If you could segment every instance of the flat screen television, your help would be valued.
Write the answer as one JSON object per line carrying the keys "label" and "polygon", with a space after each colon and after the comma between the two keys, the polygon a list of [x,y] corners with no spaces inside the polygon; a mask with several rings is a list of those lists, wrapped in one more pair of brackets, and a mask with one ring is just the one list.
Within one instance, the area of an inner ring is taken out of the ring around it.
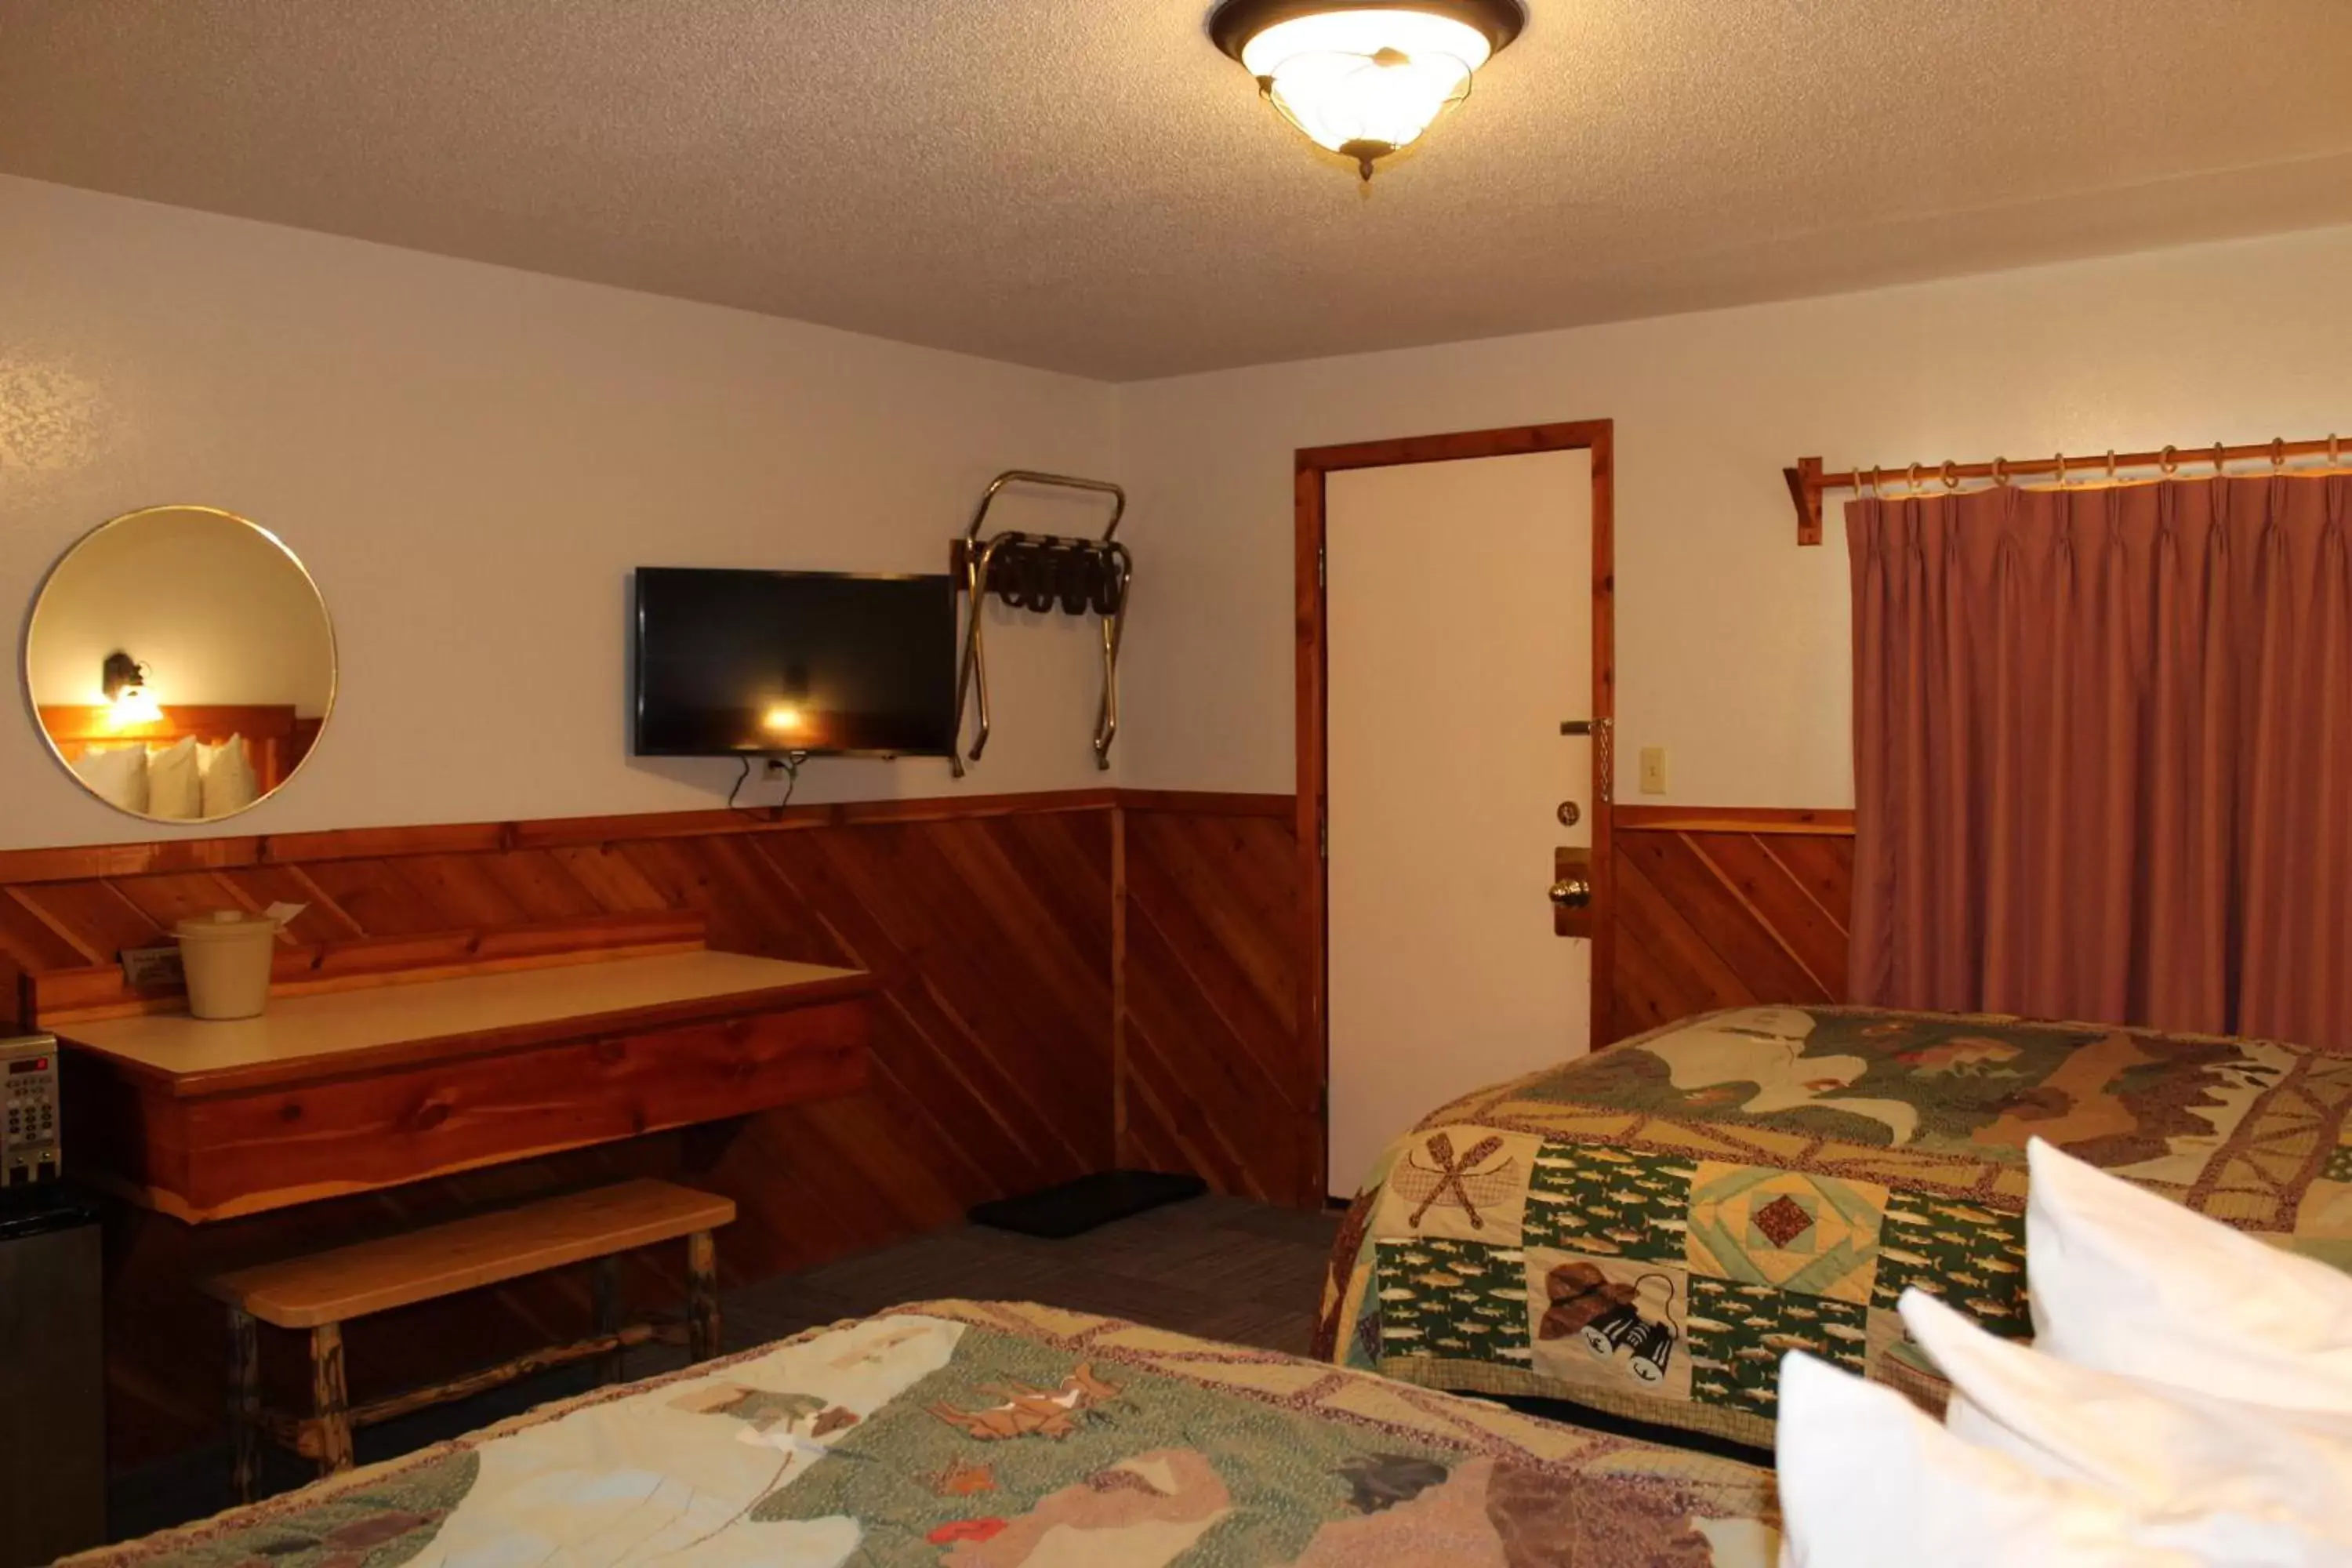
{"label": "flat screen television", "polygon": [[633,751],[643,757],[758,754],[947,755],[955,742],[956,606],[950,577],[644,567],[635,573]]}

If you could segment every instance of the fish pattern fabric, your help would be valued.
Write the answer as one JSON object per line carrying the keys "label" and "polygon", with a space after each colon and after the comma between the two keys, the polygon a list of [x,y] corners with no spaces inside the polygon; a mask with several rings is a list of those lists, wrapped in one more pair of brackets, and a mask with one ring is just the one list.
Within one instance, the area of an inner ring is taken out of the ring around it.
{"label": "fish pattern fabric", "polygon": [[536,1411],[476,1435],[184,1528],[69,1560],[79,1568],[391,1568],[394,1565],[662,1564],[820,1568],[1527,1568],[1564,1563],[1770,1568],[1780,1546],[1771,1475],[1745,1465],[1575,1427],[1299,1358],[1213,1343],[1096,1316],[1024,1303],[921,1303]]}
{"label": "fish pattern fabric", "polygon": [[1443,1106],[1386,1150],[1350,1209],[1328,1269],[1316,1345],[1324,1359],[1432,1387],[1555,1399],[1762,1447],[1770,1446],[1780,1357],[1796,1348],[1896,1386],[1939,1412],[1946,1387],[1902,1331],[1894,1304],[1908,1286],[1934,1292],[1998,1334],[2029,1337],[2023,1232],[2027,1142],[2035,1136],[2197,1211],[2352,1270],[2352,1055],[2274,1042],[1998,1017],[1809,1005],[1733,1009],[1685,1020]]}

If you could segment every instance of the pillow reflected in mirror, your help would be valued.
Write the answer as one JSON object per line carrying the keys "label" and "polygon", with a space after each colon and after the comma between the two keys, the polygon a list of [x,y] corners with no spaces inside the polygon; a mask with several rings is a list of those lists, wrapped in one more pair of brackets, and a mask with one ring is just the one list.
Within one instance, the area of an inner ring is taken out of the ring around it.
{"label": "pillow reflected in mirror", "polygon": [[196,738],[190,734],[163,746],[147,746],[148,795],[148,815],[162,820],[196,821],[202,815]]}
{"label": "pillow reflected in mirror", "polygon": [[70,769],[85,786],[108,804],[132,815],[147,815],[149,783],[145,745],[135,743],[110,747],[95,745],[85,747],[69,763]]}
{"label": "pillow reflected in mirror", "polygon": [[201,816],[207,820],[231,816],[252,805],[260,795],[249,752],[241,736],[233,735],[218,746],[199,745],[199,764],[201,793]]}

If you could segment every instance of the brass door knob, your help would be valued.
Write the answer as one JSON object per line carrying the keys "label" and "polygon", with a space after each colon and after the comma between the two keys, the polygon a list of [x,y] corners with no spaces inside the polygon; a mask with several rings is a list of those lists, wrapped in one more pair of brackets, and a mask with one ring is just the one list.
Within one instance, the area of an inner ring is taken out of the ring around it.
{"label": "brass door knob", "polygon": [[1549,891],[1549,900],[1556,905],[1567,908],[1580,909],[1588,907],[1591,901],[1592,890],[1591,883],[1587,879],[1577,877],[1562,879],[1552,883]]}

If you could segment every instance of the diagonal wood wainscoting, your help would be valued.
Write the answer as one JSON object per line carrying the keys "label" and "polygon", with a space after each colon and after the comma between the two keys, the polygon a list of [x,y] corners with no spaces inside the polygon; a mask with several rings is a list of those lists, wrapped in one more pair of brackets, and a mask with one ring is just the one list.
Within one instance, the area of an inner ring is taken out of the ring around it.
{"label": "diagonal wood wainscoting", "polygon": [[1846,995],[1847,933],[1853,890],[1853,813],[1618,806],[1613,814],[1618,943],[1609,1037],[1612,1041],[1708,1009],[1760,1004],[1843,1001]]}
{"label": "diagonal wood wainscoting", "polygon": [[1126,791],[1121,816],[1124,897],[1120,962],[1118,1152],[1122,1164],[1197,1172],[1222,1191],[1302,1207],[1320,1206],[1322,1194],[1321,1064],[1300,1058],[1296,1031],[1297,906],[1295,804],[1292,796],[1158,795]]}
{"label": "diagonal wood wainscoting", "polygon": [[[774,821],[720,812],[175,841],[162,844],[0,852],[0,1006],[16,996],[16,974],[82,968],[160,940],[181,914],[285,900],[309,905],[289,935],[301,943],[416,936],[662,910],[699,913],[713,947],[870,969],[880,982],[867,1093],[195,1229],[126,1205],[110,1205],[107,1242],[111,1430],[119,1466],[185,1447],[217,1430],[226,1350],[219,1318],[191,1281],[228,1266],[626,1174],[677,1177],[736,1198],[741,1216],[719,1239],[729,1279],[758,1279],[953,1223],[971,1203],[1042,1187],[1126,1160],[1200,1172],[1221,1189],[1295,1203],[1320,1202],[1304,1173],[1316,1093],[1280,1058],[1289,1040],[1292,797],[1098,792],[794,808]],[[557,1278],[421,1307],[352,1326],[354,1393],[427,1381],[574,1332],[591,1310],[585,1279]],[[635,1306],[673,1305],[683,1282],[679,1258],[636,1259],[627,1282]]]}

